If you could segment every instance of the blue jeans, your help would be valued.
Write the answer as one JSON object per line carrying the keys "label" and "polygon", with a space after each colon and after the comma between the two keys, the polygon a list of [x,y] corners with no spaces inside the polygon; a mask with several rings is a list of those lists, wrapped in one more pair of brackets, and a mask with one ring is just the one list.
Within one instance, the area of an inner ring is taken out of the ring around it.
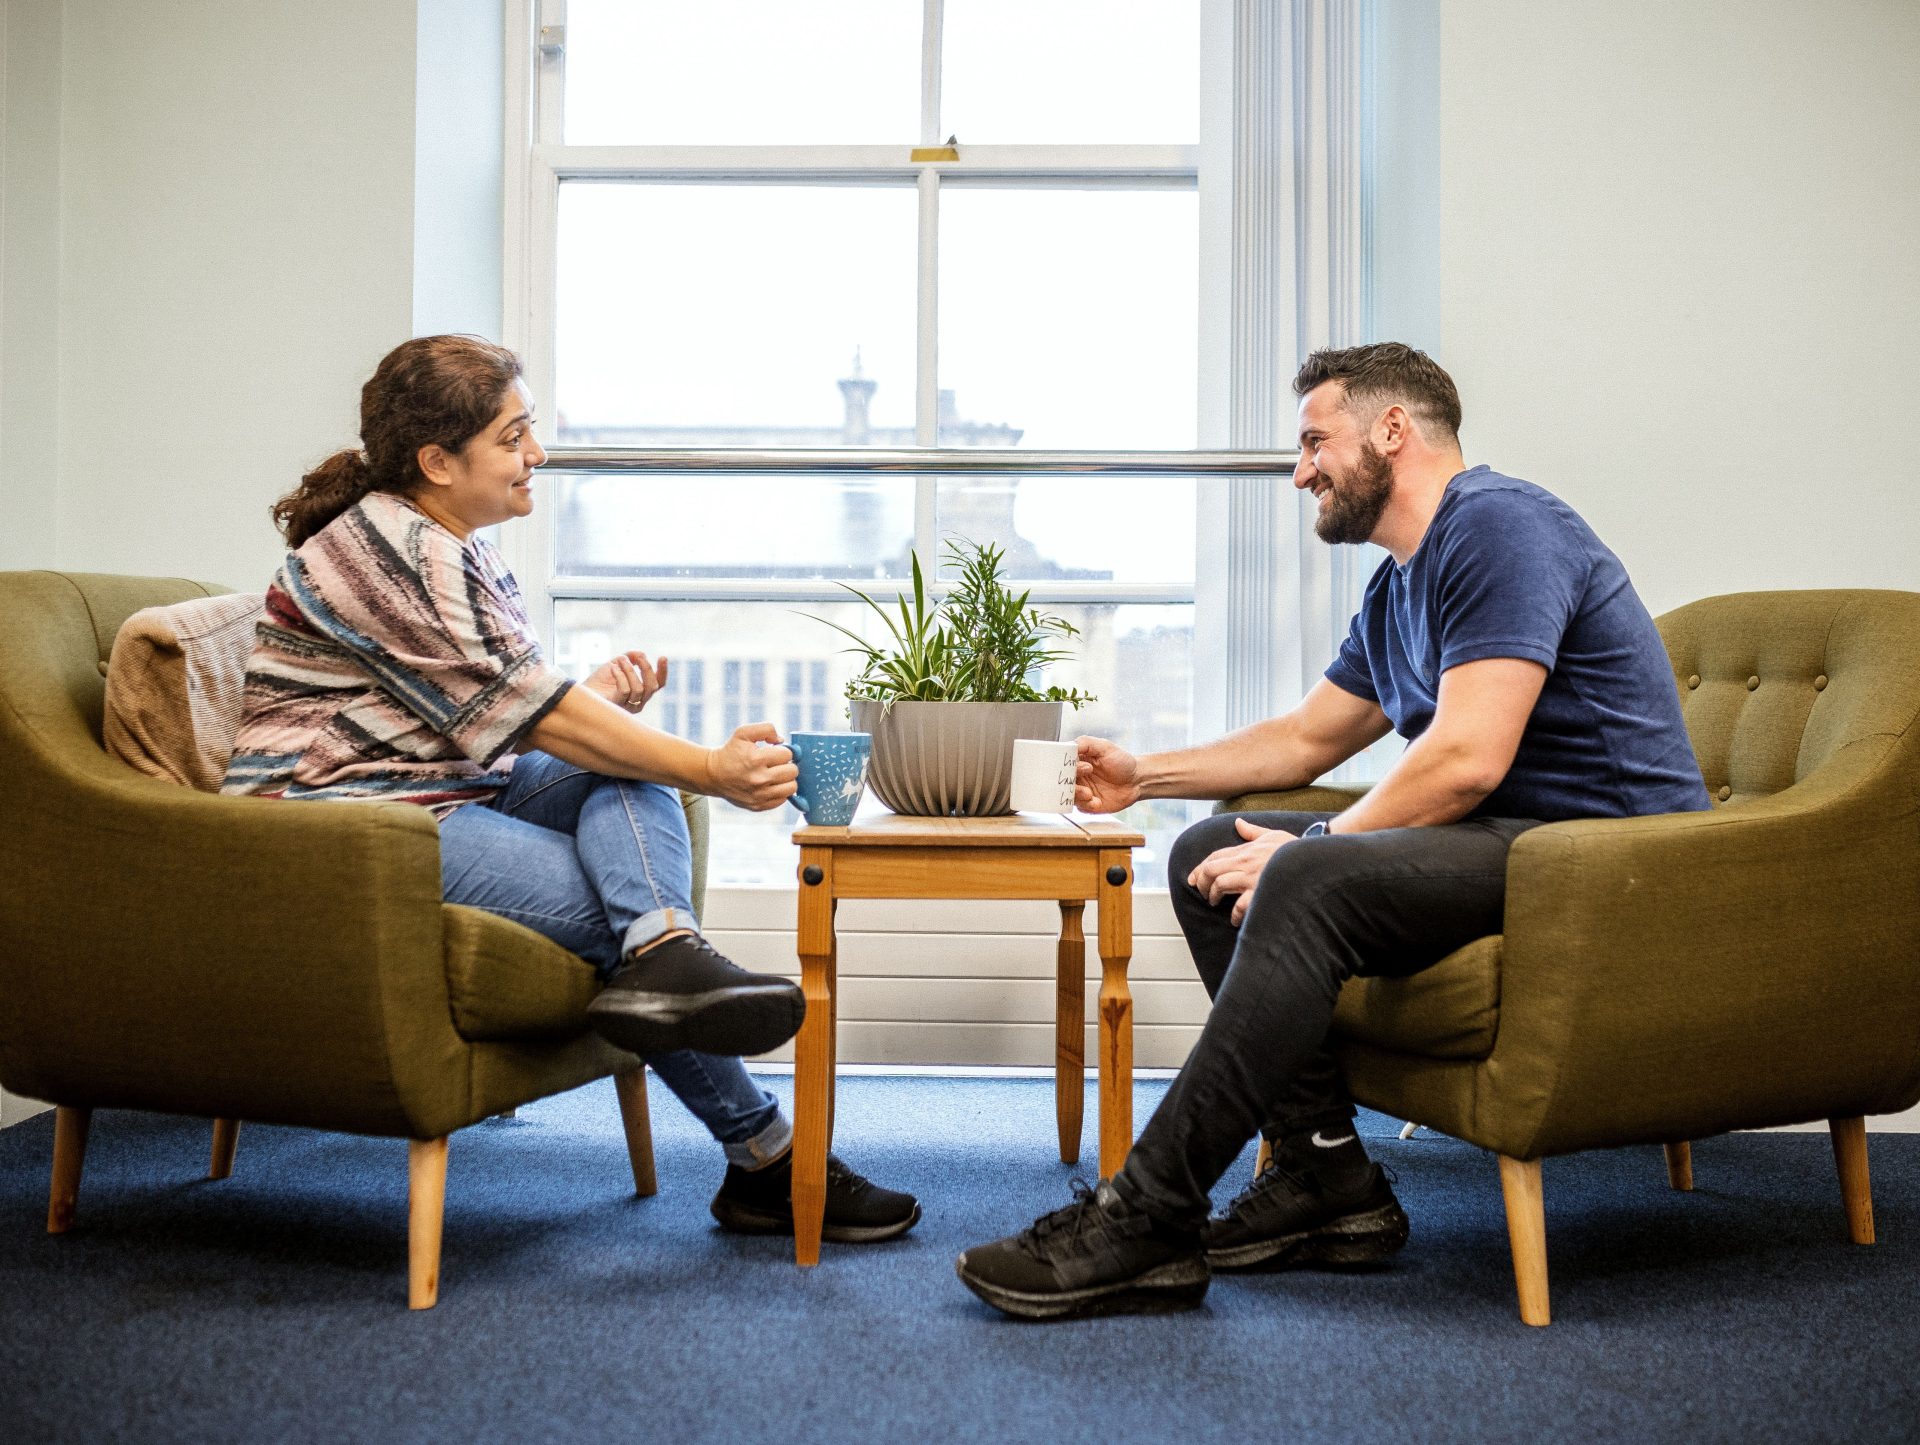
{"label": "blue jeans", "polygon": [[[699,928],[692,907],[691,845],[679,794],[662,785],[603,777],[536,751],[518,757],[506,788],[490,800],[462,805],[439,823],[444,899],[505,916],[547,936],[609,975],[627,952],[673,930]],[[650,1057],[645,1061],[724,1147],[729,1161],[749,1168],[778,1157],[789,1145],[792,1131],[773,1098],[754,1082],[739,1059],[683,1050]]]}

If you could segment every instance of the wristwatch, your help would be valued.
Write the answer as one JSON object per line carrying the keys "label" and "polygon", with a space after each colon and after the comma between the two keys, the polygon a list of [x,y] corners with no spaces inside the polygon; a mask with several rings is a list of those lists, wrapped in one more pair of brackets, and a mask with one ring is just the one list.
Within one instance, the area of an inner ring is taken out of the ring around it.
{"label": "wristwatch", "polygon": [[1302,840],[1330,835],[1328,823],[1323,820],[1312,823],[1297,836]]}

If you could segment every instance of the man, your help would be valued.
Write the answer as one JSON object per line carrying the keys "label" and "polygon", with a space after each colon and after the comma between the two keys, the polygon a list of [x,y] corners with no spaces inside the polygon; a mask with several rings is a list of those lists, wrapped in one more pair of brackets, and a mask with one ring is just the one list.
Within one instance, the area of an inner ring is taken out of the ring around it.
{"label": "man", "polygon": [[[1009,1314],[1043,1319],[1129,1306],[1197,1304],[1215,1268],[1377,1261],[1403,1245],[1409,1225],[1383,1174],[1362,1149],[1328,1040],[1336,998],[1347,977],[1413,975],[1473,939],[1501,932],[1507,852],[1515,837],[1538,822],[1707,808],[1662,642],[1619,561],[1567,505],[1535,485],[1463,463],[1457,389],[1436,362],[1401,344],[1316,352],[1295,377],[1301,454],[1293,484],[1318,498],[1317,536],[1330,543],[1374,542],[1387,550],[1335,661],[1297,708],[1202,747],[1136,758],[1104,739],[1080,739],[1080,806],[1111,813],[1147,797],[1217,798],[1304,786],[1394,728],[1410,745],[1378,785],[1339,815],[1284,813],[1215,817],[1186,831],[1169,858],[1173,905],[1214,1006],[1199,1040],[1117,1176],[1018,1235],[962,1253],[957,1272],[978,1295]],[[1257,1130],[1273,1145],[1273,1162],[1222,1214],[1209,1218],[1209,1191]]]}

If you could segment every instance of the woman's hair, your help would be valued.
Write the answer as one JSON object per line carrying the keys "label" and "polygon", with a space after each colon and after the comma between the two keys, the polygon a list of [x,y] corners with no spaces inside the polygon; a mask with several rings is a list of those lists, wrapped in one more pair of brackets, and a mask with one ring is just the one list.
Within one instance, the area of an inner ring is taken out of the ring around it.
{"label": "woman's hair", "polygon": [[493,419],[522,370],[514,353],[474,335],[437,335],[411,339],[388,353],[361,391],[360,449],[341,450],[304,475],[298,488],[275,503],[270,514],[291,548],[296,548],[374,490],[406,495],[423,479],[417,460],[419,449],[435,443],[456,454]]}

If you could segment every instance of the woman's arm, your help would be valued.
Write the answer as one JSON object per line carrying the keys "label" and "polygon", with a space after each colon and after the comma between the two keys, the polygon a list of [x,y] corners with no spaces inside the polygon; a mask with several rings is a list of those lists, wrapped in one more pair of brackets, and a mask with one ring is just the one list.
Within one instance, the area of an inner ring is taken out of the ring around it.
{"label": "woman's arm", "polygon": [[797,771],[771,722],[743,726],[723,745],[710,749],[652,729],[587,687],[569,687],[557,704],[526,735],[526,743],[572,764],[603,775],[669,784],[689,791],[715,795],[744,808],[760,812],[776,807],[795,792]]}

